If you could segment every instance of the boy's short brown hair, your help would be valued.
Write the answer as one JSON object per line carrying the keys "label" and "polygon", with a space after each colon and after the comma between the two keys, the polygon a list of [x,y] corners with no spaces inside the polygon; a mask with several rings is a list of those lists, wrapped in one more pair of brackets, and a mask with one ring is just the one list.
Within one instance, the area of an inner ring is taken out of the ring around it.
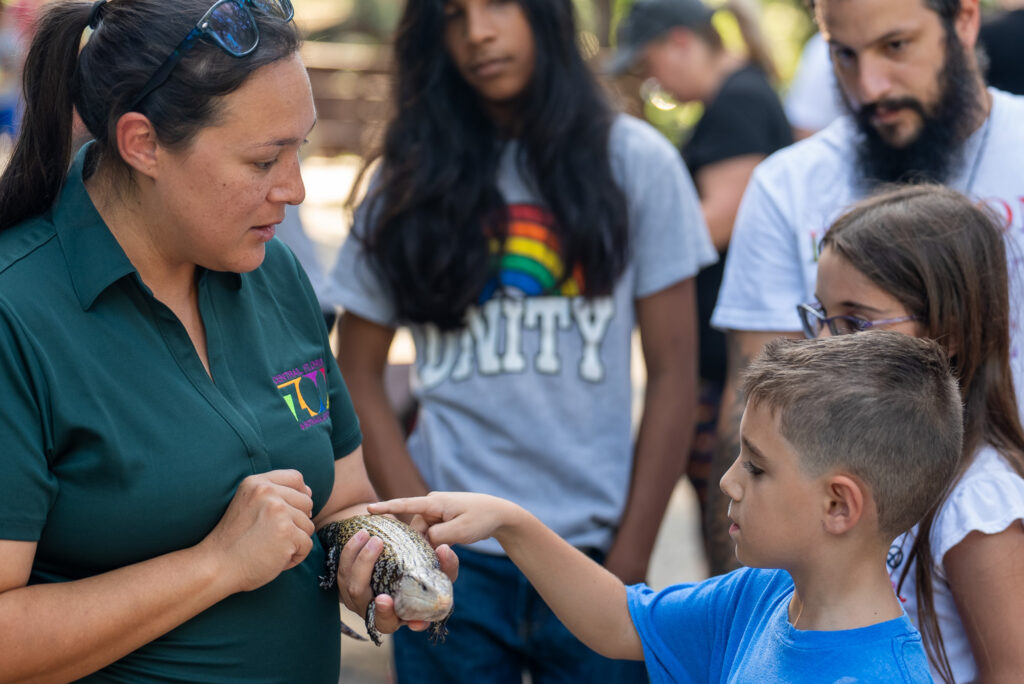
{"label": "boy's short brown hair", "polygon": [[768,344],[745,372],[743,390],[750,404],[767,407],[779,420],[781,433],[796,449],[803,472],[815,478],[835,468],[852,474],[867,485],[876,504],[880,533],[890,539],[911,528],[938,501],[948,485],[961,454],[962,410],[960,393],[944,350],[931,340],[885,331],[870,332],[810,340],[777,339]]}

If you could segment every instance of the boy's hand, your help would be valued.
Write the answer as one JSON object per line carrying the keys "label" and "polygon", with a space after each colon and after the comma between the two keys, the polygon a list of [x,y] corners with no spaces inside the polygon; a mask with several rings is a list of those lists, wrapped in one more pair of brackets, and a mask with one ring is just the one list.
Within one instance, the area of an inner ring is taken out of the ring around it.
{"label": "boy's hand", "polygon": [[435,546],[442,544],[468,544],[495,536],[501,528],[511,523],[521,509],[513,503],[497,497],[481,494],[458,492],[432,492],[424,497],[402,498],[368,505],[368,510],[373,514],[418,515],[430,526],[426,533],[429,540]]}
{"label": "boy's hand", "polygon": [[511,560],[534,586],[542,598],[567,628],[589,647],[608,657],[615,658],[643,659],[643,648],[629,613],[625,586],[612,574],[574,547],[520,506],[501,498],[481,494],[458,492],[433,492],[424,497],[397,499],[368,505],[369,512],[419,516],[429,525],[428,538],[432,544],[470,543],[493,537],[499,541]]}

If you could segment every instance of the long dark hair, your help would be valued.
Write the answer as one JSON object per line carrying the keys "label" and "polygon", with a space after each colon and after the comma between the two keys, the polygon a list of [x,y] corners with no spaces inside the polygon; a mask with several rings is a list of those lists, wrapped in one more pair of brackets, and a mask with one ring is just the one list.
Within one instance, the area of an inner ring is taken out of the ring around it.
{"label": "long dark hair", "polygon": [[[1005,244],[993,215],[971,203],[965,196],[943,186],[922,184],[890,190],[863,201],[834,223],[822,241],[822,247],[830,247],[877,286],[900,301],[909,314],[919,317],[927,335],[945,346],[961,388],[964,425],[963,451],[959,466],[943,500],[971,464],[979,446],[990,443],[1015,470],[1024,478],[1024,440],[1010,366],[1009,287]],[[929,658],[946,683],[952,684],[953,679],[934,608],[930,535],[938,506],[922,519],[909,558],[898,583],[901,588],[911,565],[916,564],[915,575],[919,617],[918,623]]]}
{"label": "long dark hair", "polygon": [[[25,110],[21,131],[7,167],[0,179],[0,231],[48,210],[59,195],[72,155],[72,112],[76,110],[95,141],[96,159],[113,164],[130,177],[117,149],[116,124],[146,82],[211,5],[211,0],[110,0],[92,15],[92,3],[64,0],[45,7],[24,64],[23,83]],[[260,34],[259,48],[244,58],[236,58],[204,40],[197,41],[171,73],[170,78],[135,109],[150,118],[162,146],[185,148],[200,129],[215,122],[220,111],[218,98],[239,88],[254,70],[294,53],[300,42],[295,26],[252,9]],[[91,17],[95,17],[93,32],[79,54],[80,39]]]}
{"label": "long dark hair", "polygon": [[[434,323],[447,330],[461,326],[466,312],[482,292],[495,260],[489,245],[492,240],[502,244],[507,233],[507,207],[497,187],[497,170],[504,143],[473,89],[462,79],[443,45],[445,22],[443,0],[409,0],[396,34],[394,100],[398,112],[388,125],[381,153],[381,170],[366,201],[368,225],[362,239],[403,320]],[[519,133],[519,166],[554,216],[564,267],[562,279],[581,269],[587,297],[609,294],[628,261],[626,199],[613,178],[608,152],[609,133],[615,115],[577,49],[572,0],[518,0],[531,26],[536,46],[535,69],[523,97]]]}

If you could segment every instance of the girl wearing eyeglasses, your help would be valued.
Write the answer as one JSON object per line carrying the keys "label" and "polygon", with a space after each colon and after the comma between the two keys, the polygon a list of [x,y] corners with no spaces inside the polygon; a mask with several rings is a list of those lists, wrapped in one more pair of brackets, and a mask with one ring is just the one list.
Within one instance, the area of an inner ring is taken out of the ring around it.
{"label": "girl wearing eyeglasses", "polygon": [[[102,0],[96,3],[54,2],[45,9],[25,63],[25,113],[21,135],[0,184],[0,558],[0,681],[68,681],[337,682],[339,659],[338,597],[318,587],[327,564],[314,528],[364,508],[375,497],[363,467],[358,424],[330,348],[317,301],[297,261],[273,235],[286,207],[304,199],[297,154],[316,117],[288,0]],[[340,599],[362,612],[369,597],[367,569],[344,564]],[[72,156],[72,112],[77,112],[94,139]],[[394,613],[383,610],[377,617],[395,629]],[[454,569],[454,556],[441,549],[446,568]],[[92,31],[79,52],[84,29]]]}
{"label": "girl wearing eyeglasses", "polygon": [[[516,500],[628,583],[643,580],[663,511],[683,469],[692,437],[696,382],[696,336],[693,275],[715,258],[692,184],[672,146],[647,124],[613,112],[578,51],[571,0],[427,0],[407,3],[395,40],[395,118],[389,123],[377,171],[334,271],[346,312],[339,323],[339,359],[363,427],[368,471],[379,495],[388,498],[452,489],[485,492]],[[394,637],[399,682],[519,682],[525,669],[538,681],[647,681],[642,664],[609,661],[586,649],[558,621],[495,542],[459,549],[460,573],[447,641],[441,649],[405,629]],[[389,347],[398,326],[410,326],[416,345],[415,393],[421,407],[407,444],[385,394],[383,378]],[[634,448],[631,430],[630,340],[638,322],[648,374],[643,414]]]}
{"label": "girl wearing eyeglasses", "polygon": [[911,531],[895,541],[888,557],[891,577],[908,613],[922,633],[935,679],[944,682],[1017,681],[1024,670],[1024,587],[1019,579],[1024,560],[1024,440],[1009,362],[1010,297],[1021,294],[1008,292],[1006,244],[991,217],[953,189],[925,185],[890,191],[859,203],[833,225],[823,238],[816,289],[817,303],[802,312],[808,333],[837,334],[880,328],[933,338],[946,346],[960,383],[964,402],[963,460],[943,502]]}

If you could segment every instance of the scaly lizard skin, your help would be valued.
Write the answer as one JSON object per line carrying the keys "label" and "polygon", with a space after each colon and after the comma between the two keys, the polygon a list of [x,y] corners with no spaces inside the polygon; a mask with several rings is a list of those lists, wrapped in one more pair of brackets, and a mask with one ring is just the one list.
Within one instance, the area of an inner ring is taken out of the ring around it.
{"label": "scaly lizard skin", "polygon": [[[433,549],[420,533],[404,523],[389,517],[377,515],[360,515],[331,523],[320,530],[318,535],[327,553],[327,575],[320,577],[320,586],[324,589],[335,587],[340,549],[361,529],[382,540],[383,548],[373,570],[370,586],[375,595],[388,594],[394,598],[396,615],[403,620],[421,620],[433,623],[429,629],[433,641],[443,640],[447,630],[445,626],[453,605],[453,590],[451,580],[440,569],[440,562]],[[370,601],[365,618],[367,631],[376,646],[381,646],[380,635],[374,624],[374,602]],[[346,635],[362,640],[366,640],[343,624],[342,629]]]}

